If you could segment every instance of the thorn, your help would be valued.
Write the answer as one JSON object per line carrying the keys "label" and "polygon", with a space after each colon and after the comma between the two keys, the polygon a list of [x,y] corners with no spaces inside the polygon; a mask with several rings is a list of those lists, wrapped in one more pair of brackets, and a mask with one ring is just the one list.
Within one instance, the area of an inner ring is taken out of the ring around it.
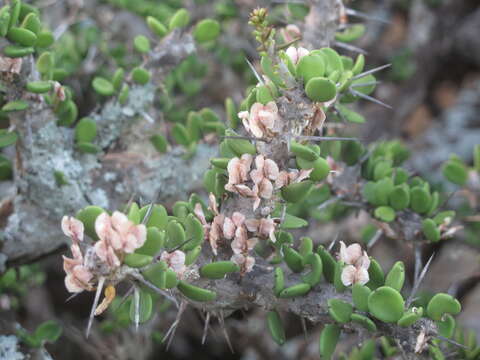
{"label": "thorn", "polygon": [[383,231],[380,229],[379,229],[372,238],[367,245],[367,248],[368,250],[372,248],[381,237],[383,235]]}
{"label": "thorn", "polygon": [[350,44],[342,42],[336,41],[334,41],[333,44],[335,46],[339,46],[337,47],[343,48],[350,51],[359,53],[365,55],[369,54],[368,53],[368,52],[360,48]]}
{"label": "thorn", "polygon": [[102,292],[105,280],[105,278],[104,277],[100,277],[95,295],[94,301],[91,310],[87,327],[86,332],[86,338],[90,337],[89,336],[95,312],[96,309],[99,301],[100,295]]}
{"label": "thorn", "polygon": [[245,59],[245,60],[254,74],[258,81],[263,85],[265,85],[263,80],[256,70],[252,63],[246,58]]}
{"label": "thorn", "polygon": [[287,207],[286,203],[283,203],[282,206],[282,211],[280,220],[280,224],[283,224],[284,221],[286,216],[286,211]]}
{"label": "thorn", "polygon": [[337,232],[337,235],[336,233],[335,237],[330,244],[327,249],[330,252],[331,251],[338,240],[340,233],[341,232]]}
{"label": "thorn", "polygon": [[406,307],[408,308],[413,300],[414,296],[415,296],[417,291],[427,272],[432,260],[433,260],[435,253],[433,253],[428,260],[418,278],[415,279],[413,289],[406,302]]}
{"label": "thorn", "polygon": [[465,349],[469,349],[468,347],[453,340],[445,337],[441,335],[437,334],[435,337],[439,339],[447,342],[451,344],[459,347]]}
{"label": "thorn", "polygon": [[150,218],[150,217],[152,213],[154,204],[156,201],[159,195],[160,189],[158,189],[155,194],[149,206],[145,215],[141,223],[144,224],[146,224]]}
{"label": "thorn", "polygon": [[155,122],[155,121],[147,112],[143,111],[140,113],[149,123],[154,124]]}
{"label": "thorn", "polygon": [[135,273],[130,274],[137,280],[159,294],[164,296],[166,298],[171,301],[175,304],[178,309],[179,305],[176,299],[165,291],[159,288],[150,282],[148,280],[144,279],[142,275]]}
{"label": "thorn", "polygon": [[380,71],[391,66],[391,64],[386,64],[375,68],[371,69],[357,75],[351,78],[351,80],[355,80],[366,76],[367,75]]}
{"label": "thorn", "polygon": [[352,16],[364,19],[376,21],[381,22],[386,24],[390,24],[390,21],[377,17],[372,16],[368,14],[352,9],[346,8],[346,14]]}
{"label": "thorn", "polygon": [[162,340],[162,342],[165,342],[167,338],[168,340],[169,338],[166,349],[168,350],[175,335],[176,330],[180,322],[182,316],[187,307],[187,303],[186,301],[182,301],[179,308],[175,321],[172,324],[166,334]]}
{"label": "thorn", "polygon": [[168,253],[171,253],[177,250],[178,250],[185,245],[194,240],[192,239],[194,238],[190,238],[174,248],[170,250],[167,250]]}
{"label": "thorn", "polygon": [[377,99],[370,96],[357,91],[351,88],[349,88],[349,90],[352,94],[375,103],[385,107],[389,109],[391,109],[393,108],[389,105]]}
{"label": "thorn", "polygon": [[308,335],[307,326],[305,318],[301,317],[301,322],[302,328],[304,335],[305,340],[309,339],[308,338]]}
{"label": "thorn", "polygon": [[134,318],[135,326],[135,331],[138,333],[139,320],[140,316],[140,296],[139,289],[136,287],[134,287],[134,300],[135,314]]}
{"label": "thorn", "polygon": [[234,351],[231,343],[230,338],[226,329],[224,318],[224,314],[223,309],[220,313],[219,319],[222,330],[223,333],[229,348],[232,354],[234,354]]}
{"label": "thorn", "polygon": [[267,142],[267,140],[260,138],[255,138],[247,136],[222,136],[219,138],[224,139],[242,139],[246,140],[255,141]]}
{"label": "thorn", "polygon": [[68,302],[79,295],[81,293],[75,293],[71,295],[65,300],[65,304],[66,303]]}
{"label": "thorn", "polygon": [[341,200],[341,198],[339,197],[333,197],[335,198],[330,198],[330,199],[324,202],[317,207],[317,210],[322,210],[329,206],[330,205],[336,202]]}
{"label": "thorn", "polygon": [[361,83],[357,83],[350,85],[351,88],[367,86],[382,84],[381,83],[380,81],[373,81],[371,82]]}
{"label": "thorn", "polygon": [[210,312],[207,312],[207,313],[203,330],[203,332],[201,344],[204,345],[205,343],[208,332],[210,321],[210,316],[211,316]]}
{"label": "thorn", "polygon": [[354,141],[359,142],[361,141],[357,138],[341,137],[329,137],[315,136],[311,136],[301,135],[296,137],[300,140],[320,141]]}

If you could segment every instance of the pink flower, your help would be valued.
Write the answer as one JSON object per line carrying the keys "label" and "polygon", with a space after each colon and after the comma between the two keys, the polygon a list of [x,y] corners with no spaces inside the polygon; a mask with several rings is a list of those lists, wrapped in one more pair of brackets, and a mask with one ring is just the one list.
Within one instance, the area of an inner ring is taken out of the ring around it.
{"label": "pink flower", "polygon": [[231,244],[232,251],[236,254],[248,254],[256,245],[259,239],[253,238],[248,239],[247,231],[244,226],[236,230],[235,238]]}
{"label": "pink flower", "polygon": [[232,239],[235,235],[235,233],[236,229],[242,226],[245,220],[245,216],[239,212],[235,212],[232,214],[232,218],[226,217],[223,226],[223,233],[225,238],[228,239]]}
{"label": "pink flower", "polygon": [[251,133],[258,138],[262,138],[265,136],[272,136],[274,132],[275,121],[278,119],[278,109],[276,103],[273,101],[271,101],[265,105],[258,103],[254,103],[251,108],[248,119],[242,114],[243,118],[242,119],[243,124],[247,131]]}
{"label": "pink flower", "polygon": [[249,219],[245,221],[245,225],[250,232],[256,233],[256,235],[262,238],[269,238],[272,242],[276,242],[275,233],[276,225],[273,219],[269,218],[262,218],[260,219]]}
{"label": "pink flower", "polygon": [[259,184],[263,179],[271,180],[275,180],[279,175],[279,170],[278,166],[274,161],[270,159],[266,159],[263,155],[256,155],[255,161],[256,169],[252,170],[250,174],[252,180],[255,184]]}
{"label": "pink flower", "polygon": [[84,265],[75,265],[67,274],[65,278],[65,285],[68,291],[72,293],[76,293],[81,292],[84,290],[92,291],[90,290],[94,290],[89,282],[92,279],[93,275]]}
{"label": "pink flower", "polygon": [[247,273],[251,271],[252,270],[255,263],[255,259],[252,257],[247,255],[241,254],[234,254],[231,258],[231,260],[241,267],[241,272],[243,273]]}
{"label": "pink flower", "polygon": [[215,216],[211,225],[210,231],[209,234],[209,240],[212,250],[215,255],[217,255],[218,244],[219,240],[223,237],[223,233],[224,219],[225,219],[224,215],[220,214]]}
{"label": "pink flower", "polygon": [[370,259],[365,251],[362,252],[361,246],[357,243],[350,245],[347,247],[343,241],[340,242],[340,249],[339,260],[348,265],[343,268],[341,276],[342,283],[346,286],[349,286],[353,284],[359,283],[363,285],[369,281],[368,269],[370,265]]}
{"label": "pink flower", "polygon": [[291,24],[290,24],[281,30],[281,34],[282,34],[286,43],[289,43],[301,37],[301,32],[297,25]]}
{"label": "pink flower", "polygon": [[348,265],[343,268],[341,276],[341,281],[345,286],[349,286],[358,283],[364,286],[369,280],[369,275],[367,269],[363,268],[357,268],[352,265]]}
{"label": "pink flower", "polygon": [[174,272],[180,276],[184,275],[183,274],[186,270],[185,261],[185,257],[186,259],[185,253],[179,250],[177,250],[170,253],[166,251],[163,252],[160,259],[166,262],[169,268],[173,270]]}
{"label": "pink flower", "polygon": [[104,262],[111,268],[115,268],[120,266],[122,264],[121,263],[117,255],[114,250],[114,248],[104,241],[97,241],[94,245],[95,254]]}
{"label": "pink flower", "polygon": [[116,251],[119,251],[125,253],[131,253],[142,246],[146,240],[146,227],[142,224],[137,225],[128,219],[126,215],[117,211],[111,216],[107,213],[103,213],[98,216],[95,222],[95,229],[100,241],[111,247]]}
{"label": "pink flower", "polygon": [[309,54],[309,51],[306,49],[302,47],[296,48],[292,46],[290,46],[286,51],[286,53],[295,65],[299,62],[301,58]]}
{"label": "pink flower", "polygon": [[84,226],[82,222],[73,217],[65,216],[62,219],[61,226],[62,230],[65,235],[69,237],[75,242],[79,242],[83,241],[84,235]]}
{"label": "pink flower", "polygon": [[248,173],[250,169],[252,161],[252,156],[249,154],[243,154],[240,158],[236,157],[231,159],[227,165],[227,169],[229,178],[228,183],[230,185],[235,185],[245,183],[248,179]]}

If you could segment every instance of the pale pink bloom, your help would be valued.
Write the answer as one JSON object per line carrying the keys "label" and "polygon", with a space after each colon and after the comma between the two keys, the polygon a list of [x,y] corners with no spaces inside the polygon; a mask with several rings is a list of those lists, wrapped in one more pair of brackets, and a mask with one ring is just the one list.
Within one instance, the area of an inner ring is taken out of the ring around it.
{"label": "pale pink bloom", "polygon": [[202,206],[200,203],[196,203],[194,209],[194,213],[200,221],[204,226],[208,224],[207,223],[203,210]]}
{"label": "pale pink bloom", "polygon": [[232,239],[234,236],[237,228],[242,226],[245,220],[245,216],[239,212],[235,212],[232,214],[232,218],[226,217],[225,218],[223,226],[223,233],[225,238],[228,239]]}
{"label": "pale pink bloom", "polygon": [[223,226],[225,219],[224,215],[220,214],[215,216],[211,225],[211,226],[209,234],[209,242],[211,246],[212,250],[212,252],[217,256],[218,242],[223,236]]}
{"label": "pale pink bloom", "polygon": [[265,136],[272,136],[275,124],[275,122],[278,118],[278,109],[276,103],[273,101],[271,101],[265,105],[258,103],[254,103],[251,108],[248,119],[243,118],[242,122],[247,131],[253,134],[256,138],[261,138]]}
{"label": "pale pink bloom", "polygon": [[301,32],[297,25],[291,24],[290,24],[281,30],[282,34],[286,43],[289,43],[301,37]]}
{"label": "pale pink bloom", "polygon": [[122,264],[121,263],[113,247],[108,244],[107,242],[103,241],[97,241],[94,245],[95,254],[104,262],[110,267],[113,268],[118,267]]}
{"label": "pale pink bloom", "polygon": [[92,290],[92,286],[89,282],[93,276],[91,272],[83,265],[75,265],[65,278],[65,285],[68,291],[74,293],[82,292],[84,290]]}
{"label": "pale pink bloom", "polygon": [[61,226],[63,233],[67,236],[71,238],[74,242],[83,241],[84,235],[84,226],[82,222],[75,218],[74,217],[64,216],[62,219]]}
{"label": "pale pink bloom", "polygon": [[225,188],[226,190],[232,192],[237,193],[242,196],[247,197],[256,197],[257,194],[251,189],[246,185],[242,184],[234,185],[226,183]]}
{"label": "pale pink bloom", "polygon": [[343,241],[340,241],[340,247],[339,260],[348,265],[343,268],[341,276],[342,283],[346,286],[349,286],[353,284],[359,283],[363,285],[369,281],[368,269],[370,265],[370,260],[366,252],[362,251],[361,247],[358,243],[352,244],[347,247]]}
{"label": "pale pink bloom", "polygon": [[252,161],[252,156],[249,154],[242,154],[241,158],[235,157],[230,160],[227,166],[228,175],[229,177],[228,184],[231,185],[241,184],[248,180],[248,173],[250,169]]}
{"label": "pale pink bloom", "polygon": [[358,268],[352,265],[348,265],[343,268],[341,275],[341,280],[344,285],[348,286],[359,283],[359,284],[364,285],[369,281],[369,277],[368,270],[362,266]]}
{"label": "pale pink bloom", "polygon": [[209,208],[214,214],[218,215],[219,212],[218,209],[216,198],[214,194],[212,193],[210,193],[209,196]]}
{"label": "pale pink bloom", "polygon": [[293,183],[298,183],[308,178],[313,169],[303,170],[299,170],[295,169],[289,172],[285,171],[280,171],[278,176],[275,182],[275,188],[278,189],[284,186],[286,186]]}
{"label": "pale pink bloom", "polygon": [[257,184],[261,182],[264,179],[275,180],[279,175],[279,170],[278,166],[274,161],[270,159],[266,159],[263,155],[256,155],[255,162],[256,168],[250,172],[250,176],[253,182]]}
{"label": "pale pink bloom", "polygon": [[162,252],[161,257],[160,259],[166,262],[169,268],[179,275],[182,276],[186,269],[185,262],[186,257],[185,253],[179,250],[177,250],[170,253],[166,251]]}
{"label": "pale pink bloom", "polygon": [[262,218],[260,219],[249,219],[245,220],[245,224],[248,230],[249,231],[254,233],[258,236],[262,238],[270,238],[271,241],[274,242],[276,241],[275,234],[276,224],[273,219],[269,218]]}
{"label": "pale pink bloom", "polygon": [[142,247],[146,240],[146,227],[142,224],[137,225],[130,221],[126,215],[116,210],[111,217],[107,213],[103,213],[98,216],[95,222],[95,230],[101,242],[105,242],[108,247],[112,247],[115,251],[120,251],[126,253],[131,253],[136,249]]}
{"label": "pale pink bloom", "polygon": [[301,58],[309,54],[309,51],[306,49],[302,47],[294,48],[296,47],[290,46],[286,51],[286,53],[295,65],[299,62]]}
{"label": "pale pink bloom", "polygon": [[245,120],[247,120],[249,116],[249,112],[247,111],[242,111],[237,114],[238,118],[242,120],[242,122]]}
{"label": "pale pink bloom", "polygon": [[241,254],[239,253],[248,254],[256,245],[259,239],[253,238],[248,239],[247,230],[243,227],[236,229],[235,238],[231,244],[232,251],[236,254]]}
{"label": "pale pink bloom", "polygon": [[243,273],[247,273],[251,271],[252,270],[255,263],[255,259],[252,257],[247,255],[241,254],[234,254],[231,258],[231,260],[241,267],[242,274]]}
{"label": "pale pink bloom", "polygon": [[55,81],[53,87],[54,94],[55,94],[58,99],[58,100],[63,101],[67,98],[66,97],[65,89],[59,82]]}

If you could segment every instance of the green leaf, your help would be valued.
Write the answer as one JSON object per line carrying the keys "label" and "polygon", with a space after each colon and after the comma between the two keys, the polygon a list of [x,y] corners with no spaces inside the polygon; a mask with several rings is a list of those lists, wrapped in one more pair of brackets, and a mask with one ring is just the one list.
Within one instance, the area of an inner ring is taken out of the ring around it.
{"label": "green leaf", "polygon": [[85,117],[80,120],[76,126],[75,131],[75,138],[77,142],[92,142],[95,138],[97,134],[97,127],[96,123],[92,118]]}
{"label": "green leaf", "polygon": [[395,220],[396,215],[394,210],[390,207],[386,206],[381,206],[376,208],[374,213],[376,218],[384,222],[390,222],[394,220]]}
{"label": "green leaf", "polygon": [[17,133],[13,131],[11,132],[5,129],[0,129],[0,148],[6,147],[16,143],[18,137]]}
{"label": "green leaf", "polygon": [[273,310],[267,313],[267,325],[269,332],[272,337],[272,338],[277,344],[282,345],[286,342],[285,335],[285,331],[280,317],[277,311]]}
{"label": "green leaf", "polygon": [[442,293],[438,293],[430,300],[427,306],[427,315],[432,319],[437,321],[441,320],[442,316],[447,313],[449,314],[456,315],[461,311],[461,306],[460,302],[449,294]]}
{"label": "green leaf", "polygon": [[368,298],[368,305],[369,313],[378,319],[387,323],[396,322],[404,315],[404,300],[398,291],[388,286],[382,286],[372,292]]}
{"label": "green leaf", "polygon": [[173,30],[173,29],[187,26],[190,20],[190,15],[189,13],[186,9],[182,8],[178,10],[177,10],[173,16],[171,18],[169,24],[169,30]]}
{"label": "green leaf", "polygon": [[341,331],[340,327],[334,324],[326,324],[320,335],[319,342],[319,349],[321,358],[326,360],[331,359],[335,351],[336,346],[340,336]]}
{"label": "green leaf", "polygon": [[51,82],[47,81],[35,81],[31,82],[28,82],[26,87],[28,91],[39,94],[49,92],[52,88],[53,86]]}
{"label": "green leaf", "polygon": [[325,63],[323,57],[321,56],[310,53],[310,54],[302,57],[299,61],[296,67],[296,72],[297,76],[303,79],[304,84],[308,83],[310,79],[317,77],[323,77],[325,73]]}
{"label": "green leaf", "polygon": [[[151,295],[147,291],[135,290],[140,292],[139,293],[138,311],[139,317],[139,323],[144,323],[149,320],[152,314],[153,303]],[[135,300],[132,300],[130,304],[130,317],[131,321],[135,323],[137,309],[136,308]]]}
{"label": "green leaf", "polygon": [[164,153],[167,151],[168,143],[166,139],[163,135],[159,134],[157,134],[150,137],[150,141],[155,148],[159,153]]}
{"label": "green leaf", "polygon": [[149,52],[151,48],[150,45],[150,41],[146,36],[142,35],[139,35],[134,38],[134,49],[143,54],[144,54]]}
{"label": "green leaf", "polygon": [[179,123],[175,123],[171,130],[172,132],[172,136],[177,143],[184,146],[188,147],[191,142],[188,132],[184,125]]}
{"label": "green leaf", "polygon": [[92,86],[97,93],[104,96],[110,96],[114,94],[115,93],[115,89],[112,83],[108,80],[102,77],[95,77],[93,81],[92,82]]}
{"label": "green leaf", "polygon": [[135,67],[132,71],[131,76],[132,74],[132,79],[137,83],[141,85],[143,85],[147,84],[150,80],[151,76],[149,71],[141,67]]}
{"label": "green leaf", "polygon": [[338,299],[329,299],[328,302],[328,308],[330,316],[337,322],[341,324],[349,322],[353,312],[353,308],[351,304],[342,300]]}
{"label": "green leaf", "polygon": [[98,238],[95,229],[95,224],[96,218],[102,213],[106,211],[102,208],[97,206],[88,206],[76,213],[76,218],[81,221],[84,225],[85,232],[88,236],[94,240],[98,240]]}
{"label": "green leaf", "polygon": [[443,165],[442,170],[444,177],[451,182],[457,185],[462,186],[467,182],[468,178],[468,171],[466,167],[462,162],[458,161],[449,160]]}
{"label": "green leaf", "polygon": [[8,45],[3,48],[3,53],[7,56],[13,58],[17,58],[27,56],[33,54],[35,50],[34,49],[33,47],[28,47],[16,45]]}
{"label": "green leaf", "polygon": [[42,342],[45,341],[53,343],[58,340],[62,333],[62,328],[56,321],[51,320],[43,323],[36,328],[34,335],[36,339]]}
{"label": "green leaf", "polygon": [[27,29],[18,27],[11,27],[7,34],[7,37],[10,41],[18,43],[20,45],[28,47],[33,46],[34,46],[37,40],[37,37],[34,32],[31,31]]}
{"label": "green leaf", "polygon": [[3,104],[2,111],[8,112],[13,111],[21,111],[26,110],[29,106],[28,102],[27,102],[23,100],[18,100],[14,101],[11,101],[4,105]]}
{"label": "green leaf", "polygon": [[196,41],[201,43],[215,40],[219,36],[220,32],[220,25],[217,20],[209,19],[204,19],[197,24],[193,32],[194,37]]}
{"label": "green leaf", "polygon": [[160,38],[164,37],[167,33],[168,31],[166,27],[159,21],[155,18],[151,16],[147,16],[146,20],[148,26],[152,32]]}
{"label": "green leaf", "polygon": [[305,91],[307,96],[313,101],[318,102],[326,102],[331,100],[336,97],[337,92],[335,84],[327,78],[319,77],[312,77],[307,83],[305,87]]}

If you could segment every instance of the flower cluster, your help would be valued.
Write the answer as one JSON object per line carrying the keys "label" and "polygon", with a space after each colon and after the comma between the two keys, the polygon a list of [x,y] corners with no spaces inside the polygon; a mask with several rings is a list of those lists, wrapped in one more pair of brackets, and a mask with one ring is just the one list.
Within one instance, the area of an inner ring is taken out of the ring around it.
{"label": "flower cluster", "polygon": [[[84,238],[84,226],[82,222],[72,217],[64,216],[62,220],[62,229],[65,235],[69,237],[72,241],[71,250],[73,258],[64,257],[64,269],[67,275],[65,279],[65,283],[66,287],[69,292],[77,293],[85,290],[89,291],[93,290],[93,280],[99,275],[112,274],[121,266],[123,258],[126,254],[132,253],[143,245],[146,239],[146,228],[144,224],[137,225],[130,221],[125,214],[118,212],[114,212],[111,216],[107,213],[102,213],[96,218],[95,225],[95,232],[99,239],[93,246],[87,246],[86,256],[83,255],[80,245]],[[95,274],[98,270],[102,274]]]}
{"label": "flower cluster", "polygon": [[[276,163],[272,159],[267,159],[262,155],[256,156],[255,161],[256,168],[250,171],[252,160],[252,156],[248,154],[244,154],[241,158],[232,158],[229,162],[227,167],[229,179],[225,187],[226,191],[234,192],[246,197],[251,197],[254,199],[253,210],[257,209],[262,199],[269,199],[273,196],[274,187],[272,182],[278,178],[280,172]],[[245,183],[250,180],[254,183],[252,188],[248,187]]]}
{"label": "flower cluster", "polygon": [[362,285],[366,284],[369,280],[368,269],[370,265],[370,260],[366,252],[361,250],[361,246],[357,243],[347,246],[341,241],[340,246],[339,260],[346,264],[342,271],[341,278],[342,283],[346,286],[349,286],[358,283]]}
{"label": "flower cluster", "polygon": [[275,128],[275,126],[278,122],[279,115],[278,114],[278,107],[274,101],[270,101],[265,105],[257,102],[252,105],[250,112],[246,111],[241,111],[238,115],[247,131],[257,138],[271,138],[278,132]]}
{"label": "flower cluster", "polygon": [[300,60],[300,59],[309,54],[309,52],[306,48],[300,47],[296,48],[292,46],[290,46],[286,51],[286,53],[294,64],[297,65]]}
{"label": "flower cluster", "polygon": [[162,252],[160,260],[165,261],[168,267],[173,270],[181,279],[187,268],[185,264],[186,256],[184,252],[179,250],[176,250],[170,253],[166,251]]}
{"label": "flower cluster", "polygon": [[[230,245],[233,252],[232,261],[238,264],[242,268],[241,272],[244,273],[251,271],[255,263],[255,259],[249,255],[259,240],[268,238],[274,241],[276,240],[274,235],[276,223],[272,219],[268,218],[256,219],[246,219],[244,215],[239,212],[235,212],[229,217],[219,213],[214,195],[210,193],[209,200],[209,210],[214,213],[214,217],[211,223],[207,223],[201,204],[197,203],[195,207],[194,212],[204,226],[205,234],[205,239],[209,241],[213,253],[217,255],[221,239],[232,240]],[[253,234],[251,238],[249,233]]]}

